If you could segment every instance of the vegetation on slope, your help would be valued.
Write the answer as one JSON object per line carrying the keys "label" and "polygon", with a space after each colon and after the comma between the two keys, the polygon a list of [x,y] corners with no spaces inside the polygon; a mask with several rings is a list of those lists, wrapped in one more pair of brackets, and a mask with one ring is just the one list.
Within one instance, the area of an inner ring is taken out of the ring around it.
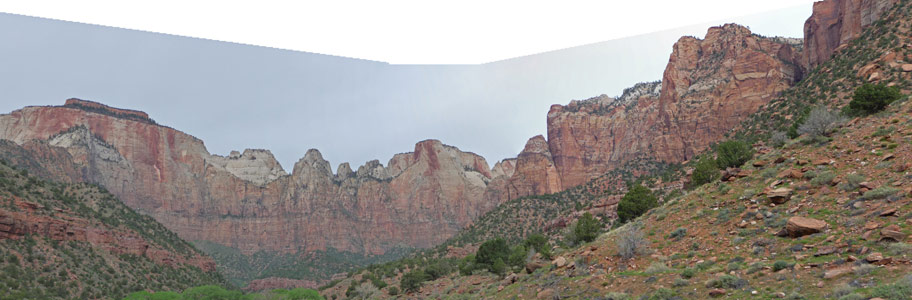
{"label": "vegetation on slope", "polygon": [[[63,298],[68,299],[119,298],[131,292],[144,289],[177,290],[196,285],[225,283],[220,274],[207,272],[189,264],[162,265],[144,256],[114,253],[85,241],[65,241],[55,240],[43,235],[28,235],[17,239],[0,239],[0,258],[3,266],[0,270],[0,292],[4,299],[44,299]],[[35,215],[56,218],[66,222],[71,218],[80,218],[96,222],[99,226],[122,232],[133,232],[149,243],[179,256],[191,257],[202,254],[149,217],[138,214],[127,207],[103,189],[93,185],[83,184],[65,184],[45,181],[31,176],[24,170],[17,170],[0,160],[0,210],[11,212],[24,211],[16,203],[33,203],[36,207]]]}

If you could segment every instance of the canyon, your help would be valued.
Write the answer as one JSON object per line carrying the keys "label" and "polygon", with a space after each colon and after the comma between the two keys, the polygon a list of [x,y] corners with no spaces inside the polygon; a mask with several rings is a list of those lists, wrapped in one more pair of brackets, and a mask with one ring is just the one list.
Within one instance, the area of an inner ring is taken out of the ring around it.
{"label": "canyon", "polygon": [[[496,162],[492,169],[483,157],[434,140],[417,142],[412,152],[397,154],[383,164],[377,159],[353,170],[347,162],[333,169],[318,150],[312,148],[287,173],[268,150],[249,149],[222,156],[209,153],[202,140],[155,122],[146,113],[113,107],[86,100],[68,99],[63,106],[26,107],[0,116],[0,139],[8,139],[37,158],[31,164],[50,166],[41,175],[55,180],[98,183],[122,200],[128,206],[159,221],[183,239],[209,241],[237,249],[247,255],[260,251],[295,253],[332,249],[377,256],[399,248],[425,248],[437,245],[501,203],[524,196],[554,193],[579,185],[635,161],[685,162],[725,137],[725,133],[802,78],[803,74],[846,44],[896,1],[828,0],[814,4],[814,12],[805,25],[805,39],[769,38],[754,34],[744,26],[730,24],[710,28],[703,39],[683,37],[674,45],[661,81],[637,84],[617,98],[604,96],[552,106],[546,117],[548,135],[531,137],[517,157]],[[65,156],[72,162],[65,164],[51,164]]]}

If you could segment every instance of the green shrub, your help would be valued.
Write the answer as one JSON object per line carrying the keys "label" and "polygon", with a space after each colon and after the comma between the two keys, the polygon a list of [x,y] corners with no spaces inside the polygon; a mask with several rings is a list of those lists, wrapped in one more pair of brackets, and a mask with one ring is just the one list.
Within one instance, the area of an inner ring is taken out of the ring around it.
{"label": "green shrub", "polygon": [[423,283],[428,280],[429,276],[422,270],[418,269],[419,270],[413,270],[403,275],[400,281],[400,285],[402,290],[407,292],[411,292],[418,291],[421,287]]}
{"label": "green shrub", "polygon": [[785,269],[791,269],[793,265],[787,262],[783,261],[776,261],[773,266],[773,271],[776,272]]}
{"label": "green shrub", "polygon": [[691,183],[694,187],[703,185],[704,184],[712,182],[718,179],[720,175],[715,161],[707,157],[703,157],[696,163],[695,168],[691,176]]}
{"label": "green shrub", "polygon": [[696,270],[692,268],[687,268],[682,271],[681,276],[682,278],[689,279],[695,276],[696,274]]}
{"label": "green shrub", "polygon": [[650,295],[647,299],[650,300],[666,300],[677,299],[677,293],[673,290],[665,288],[659,288]]}
{"label": "green shrub", "polygon": [[753,150],[749,144],[745,142],[736,140],[730,140],[721,143],[717,147],[717,160],[716,158],[717,165],[720,169],[740,167],[753,157]]}
{"label": "green shrub", "polygon": [[399,288],[398,288],[394,286],[388,289],[388,294],[392,296],[395,296],[399,294]]}
{"label": "green shrub", "polygon": [[683,227],[680,227],[670,233],[668,237],[671,239],[679,239],[687,235],[687,229]]}
{"label": "green shrub", "polygon": [[742,287],[747,285],[747,281],[732,275],[723,275],[716,278],[709,280],[705,285],[709,288],[719,288],[738,289]]}
{"label": "green shrub", "polygon": [[551,250],[548,238],[541,234],[536,233],[530,235],[524,240],[523,245],[528,249],[533,249],[547,259],[550,259],[551,255]]}
{"label": "green shrub", "polygon": [[489,240],[485,242],[480,246],[475,258],[475,263],[479,265],[479,267],[483,267],[494,273],[500,274],[502,271],[495,270],[495,264],[498,260],[502,265],[510,254],[510,249],[504,239],[500,238],[494,238],[496,239]]}
{"label": "green shrub", "polygon": [[816,177],[815,177],[810,181],[812,185],[816,186],[820,186],[831,185],[833,181],[835,178],[835,174],[829,171],[824,171],[819,173],[818,173]]}
{"label": "green shrub", "polygon": [[593,241],[598,235],[599,231],[601,227],[598,220],[593,217],[591,213],[587,212],[580,217],[573,229],[573,236],[576,240],[572,241],[576,244]]}
{"label": "green shrub", "polygon": [[638,217],[654,207],[658,206],[658,202],[657,197],[653,194],[651,190],[641,185],[637,184],[629,189],[629,190],[619,202],[617,208],[618,219],[621,223],[625,223]]}
{"label": "green shrub", "polygon": [[526,259],[529,253],[525,246],[521,245],[516,245],[511,251],[511,253],[508,258],[507,263],[511,266],[517,267],[521,267],[525,265]]}
{"label": "green shrub", "polygon": [[[427,266],[425,269],[425,273],[428,275],[430,280],[435,280],[446,276],[450,274],[453,270],[449,263],[445,261],[440,260]],[[382,288],[386,286],[384,285],[382,286],[375,284],[378,288]]]}
{"label": "green shrub", "polygon": [[886,108],[886,106],[902,97],[898,87],[888,87],[883,84],[864,84],[856,89],[852,99],[847,107],[847,113],[852,115],[861,116],[879,112]]}

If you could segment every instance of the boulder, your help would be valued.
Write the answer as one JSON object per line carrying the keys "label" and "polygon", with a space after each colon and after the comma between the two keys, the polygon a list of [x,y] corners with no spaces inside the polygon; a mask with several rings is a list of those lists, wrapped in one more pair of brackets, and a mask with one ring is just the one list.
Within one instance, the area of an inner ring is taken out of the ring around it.
{"label": "boulder", "polygon": [[792,217],[788,219],[786,226],[786,231],[789,237],[799,237],[812,234],[821,232],[827,227],[827,223],[821,220],[811,218],[803,217]]}
{"label": "boulder", "polygon": [[881,233],[881,240],[890,240],[898,242],[905,240],[906,235],[902,232],[900,227],[894,224],[887,227],[881,230],[880,235]]}
{"label": "boulder", "polygon": [[769,192],[767,195],[768,199],[773,203],[778,204],[783,204],[789,200],[793,192],[793,190],[789,188],[779,188]]}
{"label": "boulder", "polygon": [[553,260],[552,263],[553,264],[558,268],[559,268],[563,267],[567,265],[567,259],[561,256]]}
{"label": "boulder", "polygon": [[912,72],[912,64],[903,64],[901,67],[902,71],[907,72]]}

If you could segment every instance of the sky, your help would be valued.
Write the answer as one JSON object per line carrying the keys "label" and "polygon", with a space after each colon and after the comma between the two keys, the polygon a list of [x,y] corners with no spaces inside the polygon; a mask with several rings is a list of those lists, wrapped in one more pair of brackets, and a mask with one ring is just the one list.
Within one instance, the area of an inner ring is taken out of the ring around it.
{"label": "sky", "polygon": [[[674,42],[683,35],[703,37],[708,27],[733,21],[750,27],[755,33],[771,36],[802,37],[802,25],[811,12],[810,3],[752,15],[717,19],[711,22],[480,64],[396,64],[194,38],[0,13],[0,106],[0,114],[30,105],[62,105],[65,99],[73,97],[101,102],[112,106],[145,111],[160,124],[169,126],[202,139],[212,154],[227,155],[228,151],[252,148],[271,149],[287,172],[311,148],[316,148],[334,165],[349,161],[353,168],[375,158],[385,164],[393,154],[412,151],[416,142],[431,138],[484,156],[490,165],[504,158],[515,157],[530,137],[546,133],[546,114],[551,104],[563,104],[604,94],[613,96],[637,82],[660,80]],[[471,44],[472,53],[500,46]],[[470,59],[485,61],[485,56]]]}
{"label": "sky", "polygon": [[717,20],[724,17],[749,15],[802,4],[809,9],[813,0],[768,0],[758,1],[736,0],[647,0],[625,1],[581,0],[470,0],[448,1],[406,0],[344,0],[324,1],[302,0],[130,0],[5,0],[0,3],[0,12],[202,38],[400,64],[478,64],[653,32]]}

